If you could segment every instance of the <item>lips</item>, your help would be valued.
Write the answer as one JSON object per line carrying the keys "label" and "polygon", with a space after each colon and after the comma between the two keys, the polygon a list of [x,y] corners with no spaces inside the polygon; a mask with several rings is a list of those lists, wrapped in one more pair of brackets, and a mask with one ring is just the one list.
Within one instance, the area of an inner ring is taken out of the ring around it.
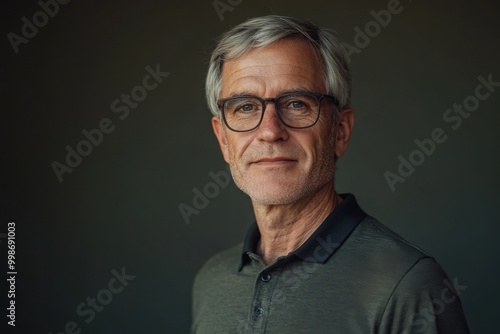
{"label": "lips", "polygon": [[297,160],[295,159],[290,158],[286,157],[265,157],[257,160],[253,162],[253,164],[266,165],[276,165],[297,162]]}

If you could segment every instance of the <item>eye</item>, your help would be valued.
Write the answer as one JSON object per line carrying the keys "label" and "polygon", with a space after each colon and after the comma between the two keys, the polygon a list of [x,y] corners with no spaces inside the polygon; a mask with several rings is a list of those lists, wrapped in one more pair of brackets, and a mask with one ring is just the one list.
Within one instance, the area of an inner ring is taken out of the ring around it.
{"label": "eye", "polygon": [[284,105],[281,106],[282,110],[294,111],[298,112],[298,111],[302,112],[310,109],[310,104],[304,99],[295,97],[295,98],[285,101]]}
{"label": "eye", "polygon": [[261,101],[252,97],[242,97],[240,98],[236,98],[230,99],[225,102],[224,108],[227,113],[238,114],[242,115],[243,114],[253,114],[257,112],[261,109]]}
{"label": "eye", "polygon": [[305,106],[304,102],[297,100],[290,102],[290,106],[295,109],[300,109],[305,107]]}
{"label": "eye", "polygon": [[314,110],[316,105],[317,105],[317,101],[314,95],[308,94],[294,93],[296,94],[288,94],[283,96],[279,98],[280,104],[280,110],[283,112],[306,113]]}
{"label": "eye", "polygon": [[254,105],[252,104],[246,103],[248,104],[244,104],[237,108],[236,111],[238,111],[249,112],[254,110]]}
{"label": "eye", "polygon": [[247,100],[241,100],[236,102],[231,108],[231,109],[233,113],[246,114],[252,114],[259,111],[261,107],[260,105],[260,101],[256,100],[251,100],[245,99]]}

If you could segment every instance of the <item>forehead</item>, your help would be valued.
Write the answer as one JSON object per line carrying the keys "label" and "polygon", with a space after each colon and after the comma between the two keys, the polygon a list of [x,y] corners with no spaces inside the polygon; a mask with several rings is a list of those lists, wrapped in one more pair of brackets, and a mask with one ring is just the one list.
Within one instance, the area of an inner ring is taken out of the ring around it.
{"label": "forehead", "polygon": [[264,47],[254,48],[240,57],[224,62],[222,72],[222,86],[221,97],[226,97],[243,94],[251,94],[271,97],[282,92],[300,89],[318,92],[325,92],[325,82],[323,78],[323,64],[321,58],[307,40],[293,38],[280,40]]}

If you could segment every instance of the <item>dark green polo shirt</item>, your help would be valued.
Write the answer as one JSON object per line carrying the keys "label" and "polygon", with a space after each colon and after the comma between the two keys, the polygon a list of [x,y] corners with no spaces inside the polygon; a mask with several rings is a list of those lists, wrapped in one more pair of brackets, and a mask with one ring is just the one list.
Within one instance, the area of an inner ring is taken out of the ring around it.
{"label": "dark green polo shirt", "polygon": [[201,334],[274,333],[278,334],[327,333],[469,333],[458,294],[465,289],[456,279],[450,281],[435,260],[423,251],[409,243],[377,221],[363,212],[352,195],[343,195],[344,200],[325,220],[309,239],[295,251],[277,259],[273,264],[265,265],[255,252],[260,236],[256,223],[250,228],[244,243],[216,255],[205,264],[196,277],[193,289],[193,314],[192,333]]}

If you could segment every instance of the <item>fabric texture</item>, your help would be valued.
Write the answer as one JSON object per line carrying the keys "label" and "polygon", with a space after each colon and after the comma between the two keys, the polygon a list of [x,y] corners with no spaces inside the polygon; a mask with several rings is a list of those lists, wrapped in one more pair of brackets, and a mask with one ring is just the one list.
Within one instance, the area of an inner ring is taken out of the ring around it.
{"label": "fabric texture", "polygon": [[363,212],[352,195],[344,194],[342,202],[326,219],[310,238],[297,250],[266,266],[254,251],[260,237],[256,223],[250,228],[244,242],[210,258],[196,276],[193,288],[193,319],[191,332],[195,334],[276,333],[282,334],[297,333],[451,333],[456,334],[469,333],[459,296],[461,287],[455,278],[452,282],[433,258],[417,247],[409,243],[376,220]]}

